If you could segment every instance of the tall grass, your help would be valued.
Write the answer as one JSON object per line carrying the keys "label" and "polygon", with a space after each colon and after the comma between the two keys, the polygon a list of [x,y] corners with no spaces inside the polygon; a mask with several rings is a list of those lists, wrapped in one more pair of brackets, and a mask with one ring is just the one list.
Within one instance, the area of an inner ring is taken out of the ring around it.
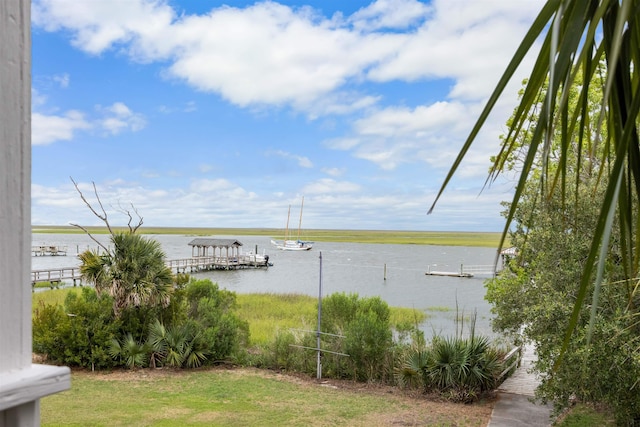
{"label": "tall grass", "polygon": [[32,293],[32,306],[33,308],[37,307],[40,303],[47,305],[62,305],[67,295],[71,292],[79,292],[80,288],[63,288],[59,289],[45,290],[41,291]]}

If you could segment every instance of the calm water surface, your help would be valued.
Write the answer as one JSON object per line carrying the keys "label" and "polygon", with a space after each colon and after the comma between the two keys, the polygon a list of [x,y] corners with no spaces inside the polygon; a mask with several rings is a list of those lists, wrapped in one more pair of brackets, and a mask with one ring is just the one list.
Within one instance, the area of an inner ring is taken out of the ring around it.
{"label": "calm water surface", "polygon": [[[484,300],[486,275],[468,278],[425,276],[427,270],[459,271],[461,265],[488,265],[493,263],[496,250],[491,248],[444,246],[316,242],[312,250],[301,252],[278,251],[270,245],[270,238],[261,236],[212,236],[223,238],[235,238],[243,243],[243,252],[256,251],[268,254],[274,265],[267,269],[251,269],[227,271],[213,271],[198,273],[196,277],[209,278],[223,288],[240,293],[294,293],[318,296],[320,279],[320,255],[322,255],[322,276],[323,296],[337,292],[356,293],[361,296],[379,296],[390,305],[414,308],[424,311],[431,316],[422,327],[429,336],[433,332],[446,334],[455,333],[455,306],[467,316],[477,311],[477,331],[492,336],[490,325],[490,305]],[[32,234],[33,245],[56,245],[67,246],[69,256],[49,257],[32,257],[32,270],[79,265],[76,252],[98,247],[88,236],[79,234]],[[159,241],[169,259],[191,257],[191,247],[187,245],[195,236],[167,235],[148,236]],[[108,235],[96,235],[97,239],[108,246]]]}

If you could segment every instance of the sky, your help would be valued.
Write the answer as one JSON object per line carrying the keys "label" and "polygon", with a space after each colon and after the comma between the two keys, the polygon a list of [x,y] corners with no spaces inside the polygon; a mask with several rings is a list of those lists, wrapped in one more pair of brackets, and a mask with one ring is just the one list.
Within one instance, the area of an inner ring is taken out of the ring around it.
{"label": "sky", "polygon": [[112,225],[127,225],[127,212],[137,212],[148,227],[285,228],[291,206],[291,224],[297,226],[304,197],[303,228],[438,231],[501,231],[504,225],[501,202],[511,200],[514,180],[506,175],[485,188],[491,155],[496,154],[523,79],[532,63],[527,59],[509,86],[432,214],[426,215],[465,139],[527,29],[543,5],[541,0],[452,0],[304,1],[114,0],[32,0],[32,225],[102,225],[83,202],[71,179],[98,210],[94,186]]}

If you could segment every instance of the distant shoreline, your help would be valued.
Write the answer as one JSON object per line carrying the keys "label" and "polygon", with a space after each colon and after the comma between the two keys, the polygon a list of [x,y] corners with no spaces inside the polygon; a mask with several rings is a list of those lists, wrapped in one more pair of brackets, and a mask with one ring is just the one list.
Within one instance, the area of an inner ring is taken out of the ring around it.
{"label": "distant shoreline", "polygon": [[[315,241],[362,243],[432,245],[453,246],[498,247],[501,236],[501,232],[446,232],[424,231],[372,230],[305,229],[301,239]],[[275,238],[282,238],[283,229],[257,228],[212,228],[180,227],[142,227],[138,230],[139,233],[149,235],[163,234],[176,235],[211,236],[267,236]],[[32,226],[32,233],[43,234],[83,234],[84,232],[75,226],[53,226]],[[103,226],[87,226],[87,230],[95,234],[107,234],[107,229]],[[112,227],[118,231],[126,231],[128,227]]]}

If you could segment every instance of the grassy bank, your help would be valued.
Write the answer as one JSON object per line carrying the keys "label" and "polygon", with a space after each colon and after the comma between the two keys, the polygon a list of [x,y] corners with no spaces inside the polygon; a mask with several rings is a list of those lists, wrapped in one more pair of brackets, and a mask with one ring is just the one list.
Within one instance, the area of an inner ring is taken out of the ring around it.
{"label": "grassy bank", "polygon": [[[304,240],[333,242],[370,243],[399,244],[436,245],[486,247],[497,247],[499,243],[501,234],[497,232],[441,232],[419,231],[367,230],[341,230],[314,229],[305,231]],[[282,230],[278,229],[244,228],[197,228],[143,227],[139,231],[145,234],[172,234],[202,236],[244,236],[249,235],[281,238]],[[85,233],[81,230],[71,226],[34,226],[32,229],[33,233]],[[86,227],[90,232],[95,234],[106,233],[105,227]]]}

